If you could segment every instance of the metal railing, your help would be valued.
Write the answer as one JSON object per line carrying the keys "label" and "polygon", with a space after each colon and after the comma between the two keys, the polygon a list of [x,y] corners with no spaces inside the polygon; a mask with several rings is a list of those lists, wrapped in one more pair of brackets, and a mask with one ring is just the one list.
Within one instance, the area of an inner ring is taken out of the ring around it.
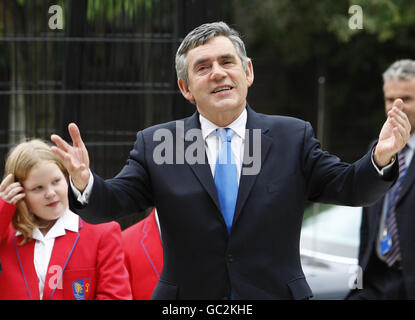
{"label": "metal railing", "polygon": [[[90,154],[91,168],[105,179],[114,176],[122,167],[135,140],[137,131],[151,125],[187,116],[195,109],[183,99],[177,87],[174,65],[174,55],[185,32],[217,14],[214,9],[219,1],[163,0],[125,0],[121,1],[101,0],[0,0],[0,106],[2,110],[0,120],[0,158],[4,159],[10,147],[26,138],[37,137],[49,139],[51,133],[56,133],[68,140],[67,125],[71,122],[77,123]],[[48,10],[55,4],[62,9],[63,29],[51,29],[49,22],[57,17]],[[4,160],[0,166],[3,173]]]}

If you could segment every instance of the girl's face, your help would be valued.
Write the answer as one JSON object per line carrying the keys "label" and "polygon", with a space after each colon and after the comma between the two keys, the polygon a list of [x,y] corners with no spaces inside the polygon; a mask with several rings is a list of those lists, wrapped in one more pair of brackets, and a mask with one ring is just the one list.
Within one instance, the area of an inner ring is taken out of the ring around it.
{"label": "girl's face", "polygon": [[40,219],[50,221],[58,219],[64,212],[68,205],[68,185],[64,175],[58,166],[53,161],[42,161],[34,166],[30,171],[28,176],[23,183],[24,191],[26,195],[25,198],[26,203],[30,211]]}

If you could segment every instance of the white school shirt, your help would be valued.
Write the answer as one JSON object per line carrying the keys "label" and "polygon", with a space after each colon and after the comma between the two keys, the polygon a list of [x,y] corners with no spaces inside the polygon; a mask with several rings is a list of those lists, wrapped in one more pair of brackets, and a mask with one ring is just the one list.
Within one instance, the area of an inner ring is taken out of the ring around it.
{"label": "white school shirt", "polygon": [[[34,254],[34,265],[38,279],[40,299],[42,300],[45,281],[52,252],[55,240],[58,237],[66,234],[65,229],[75,232],[78,232],[79,216],[74,213],[68,208],[63,213],[44,237],[38,227],[33,230],[32,237],[35,241]],[[20,232],[16,232],[17,236],[21,234]]]}

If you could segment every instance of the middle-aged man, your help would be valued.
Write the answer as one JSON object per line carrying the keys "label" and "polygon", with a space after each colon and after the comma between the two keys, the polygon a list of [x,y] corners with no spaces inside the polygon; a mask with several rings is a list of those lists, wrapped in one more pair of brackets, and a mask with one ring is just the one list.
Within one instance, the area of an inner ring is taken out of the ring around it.
{"label": "middle-aged man", "polygon": [[384,83],[383,87],[386,113],[391,110],[395,99],[401,98],[405,104],[404,111],[407,115],[411,125],[411,135],[405,147],[399,154],[400,177],[394,187],[389,190],[386,196],[382,198],[372,205],[363,209],[359,258],[359,264],[362,269],[363,279],[358,279],[359,283],[363,283],[363,288],[352,291],[349,295],[348,299],[415,299],[415,233],[413,229],[415,225],[415,189],[413,185],[415,181],[415,161],[412,161],[415,147],[415,60],[400,60],[393,63],[383,74]]}
{"label": "middle-aged man", "polygon": [[[186,36],[176,53],[176,68],[179,87],[184,97],[196,105],[197,112],[188,118],[151,127],[137,133],[137,139],[125,166],[116,177],[105,181],[89,170],[89,157],[77,126],[70,123],[69,130],[73,143],[73,147],[56,135],[50,138],[58,145],[52,149],[65,161],[71,176],[74,193],[72,205],[86,219],[110,219],[153,206],[157,207],[163,241],[164,263],[160,279],[153,293],[153,299],[306,299],[312,296],[301,267],[299,251],[300,232],[304,208],[307,200],[356,206],[369,205],[378,199],[392,186],[398,175],[398,165],[394,158],[395,154],[402,149],[409,137],[410,126],[401,100],[395,101],[381,130],[378,141],[364,157],[352,164],[341,162],[339,158],[322,151],[309,123],[294,118],[257,114],[246,102],[247,91],[254,79],[252,61],[246,56],[245,47],[237,32],[222,22],[200,25]],[[193,161],[196,152],[198,161]]]}

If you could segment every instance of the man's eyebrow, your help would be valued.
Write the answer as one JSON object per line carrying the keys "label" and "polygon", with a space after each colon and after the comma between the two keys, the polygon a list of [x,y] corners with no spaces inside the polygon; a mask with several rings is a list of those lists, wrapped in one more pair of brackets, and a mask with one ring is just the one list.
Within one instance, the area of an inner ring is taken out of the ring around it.
{"label": "man's eyebrow", "polygon": [[201,59],[197,59],[193,64],[193,68],[194,68],[198,65],[202,64],[210,60],[207,58],[199,58]]}
{"label": "man's eyebrow", "polygon": [[385,100],[395,100],[399,98],[404,100],[407,99],[412,98],[412,96],[410,95],[404,95],[402,96],[396,96],[398,97],[390,96],[385,96]]}
{"label": "man's eyebrow", "polygon": [[[193,64],[193,68],[194,68],[198,65],[202,64],[210,60],[209,58],[199,58],[201,59],[197,59]],[[219,59],[223,60],[226,59],[236,59],[235,55],[231,54],[224,54],[219,57]]]}
{"label": "man's eyebrow", "polygon": [[231,54],[226,54],[224,55],[223,55],[219,58],[224,59],[236,59],[235,55]]}

